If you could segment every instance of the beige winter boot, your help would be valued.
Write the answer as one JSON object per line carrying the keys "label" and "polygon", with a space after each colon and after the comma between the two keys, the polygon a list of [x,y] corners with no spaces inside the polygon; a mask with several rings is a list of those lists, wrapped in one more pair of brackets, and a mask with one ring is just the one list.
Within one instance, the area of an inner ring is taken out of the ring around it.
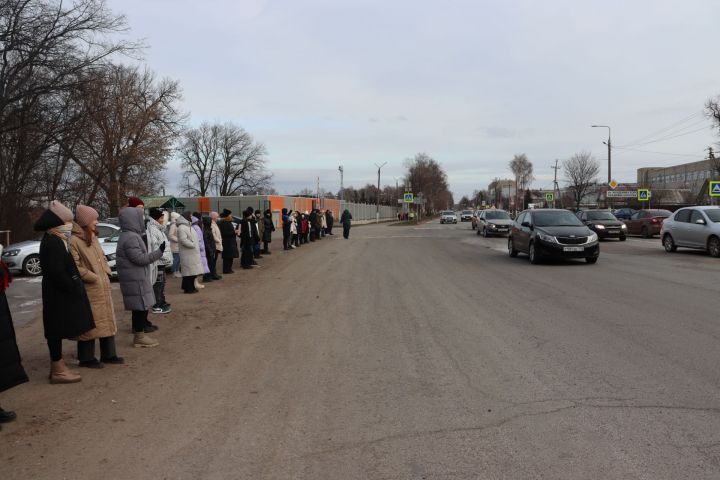
{"label": "beige winter boot", "polygon": [[194,284],[196,289],[202,289],[206,287],[199,281],[199,279],[201,277],[198,276],[199,277],[195,277]]}
{"label": "beige winter boot", "polygon": [[145,333],[141,332],[139,333],[135,333],[134,336],[133,346],[137,348],[148,348],[158,346],[159,342],[151,337],[147,336]]}
{"label": "beige winter boot", "polygon": [[56,362],[51,362],[51,370],[49,378],[51,384],[63,384],[76,383],[82,380],[80,374],[67,368],[66,363],[62,359]]}

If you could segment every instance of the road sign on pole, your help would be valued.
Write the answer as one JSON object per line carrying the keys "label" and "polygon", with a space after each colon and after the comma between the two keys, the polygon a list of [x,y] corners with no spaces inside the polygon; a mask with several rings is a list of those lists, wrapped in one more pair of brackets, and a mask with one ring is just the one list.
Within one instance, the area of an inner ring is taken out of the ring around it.
{"label": "road sign on pole", "polygon": [[618,185],[617,181],[613,180],[611,180],[609,184],[609,186],[611,189],[615,189]]}
{"label": "road sign on pole", "polygon": [[405,194],[404,192],[403,201],[406,203],[414,203],[414,194],[410,192],[406,192]]}
{"label": "road sign on pole", "polygon": [[637,192],[637,200],[640,201],[649,201],[650,197],[650,190],[648,189],[638,189]]}
{"label": "road sign on pole", "polygon": [[545,193],[545,198],[547,202],[553,202],[554,200],[554,193],[548,192],[549,193]]}
{"label": "road sign on pole", "polygon": [[709,196],[714,197],[720,197],[720,181],[710,181],[709,184]]}

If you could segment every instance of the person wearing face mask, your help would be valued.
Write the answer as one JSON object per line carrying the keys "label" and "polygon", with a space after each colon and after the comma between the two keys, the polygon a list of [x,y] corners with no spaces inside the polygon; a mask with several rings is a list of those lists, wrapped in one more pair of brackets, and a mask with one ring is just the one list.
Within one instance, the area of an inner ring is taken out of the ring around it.
{"label": "person wearing face mask", "polygon": [[[79,205],[76,208],[76,220],[69,243],[69,248],[84,284],[90,304],[95,324],[95,328],[78,337],[77,353],[80,367],[95,368],[101,368],[106,364],[124,364],[123,358],[117,356],[115,341],[117,326],[113,303],[111,286],[109,276],[111,272],[104,253],[97,238],[96,227],[98,223],[98,212],[89,206]],[[100,350],[100,361],[95,356],[95,348],[96,338],[99,342]]]}
{"label": "person wearing face mask", "polygon": [[51,358],[50,383],[57,384],[75,383],[81,381],[81,377],[78,373],[67,368],[62,356],[62,340],[76,338],[95,328],[91,307],[84,285],[76,264],[69,250],[68,244],[73,228],[73,215],[69,208],[54,200],[50,206],[40,217],[34,225],[34,230],[45,232],[41,241],[39,254],[43,272],[42,285],[43,319],[44,332]]}
{"label": "person wearing face mask", "polygon": [[[5,291],[9,286],[12,280],[9,270],[2,260],[3,247],[0,243],[0,393],[23,383],[28,382],[28,378],[22,366],[19,350],[17,346],[13,322]],[[17,415],[12,411],[6,411],[0,408],[0,424],[14,421]]]}

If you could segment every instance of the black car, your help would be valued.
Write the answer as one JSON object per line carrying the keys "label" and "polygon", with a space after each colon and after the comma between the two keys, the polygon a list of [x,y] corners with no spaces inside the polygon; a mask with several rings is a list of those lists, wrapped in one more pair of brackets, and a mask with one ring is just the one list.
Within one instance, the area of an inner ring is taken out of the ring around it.
{"label": "black car", "polygon": [[537,264],[544,258],[584,258],[589,263],[596,263],[599,256],[599,249],[598,236],[586,226],[572,213],[566,210],[558,209],[536,209],[523,211],[519,214],[511,230],[508,240],[508,252],[511,257],[516,257],[519,252],[527,253],[531,263]]}
{"label": "black car", "polygon": [[598,235],[599,239],[612,238],[617,238],[622,241],[625,241],[627,236],[627,225],[619,220],[608,210],[582,210],[576,214],[581,221]]}

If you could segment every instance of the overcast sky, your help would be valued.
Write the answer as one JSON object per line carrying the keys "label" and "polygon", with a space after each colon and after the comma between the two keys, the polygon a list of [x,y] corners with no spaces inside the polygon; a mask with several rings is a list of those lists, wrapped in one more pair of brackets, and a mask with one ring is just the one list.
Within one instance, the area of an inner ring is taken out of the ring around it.
{"label": "overcast sky", "polygon": [[[392,184],[404,174],[403,160],[424,151],[444,165],[456,198],[486,186],[495,177],[509,177],[507,165],[514,153],[526,153],[536,168],[535,188],[551,185],[554,161],[584,149],[593,152],[602,163],[601,177],[606,177],[606,130],[589,128],[591,124],[611,125],[613,144],[647,152],[613,149],[613,177],[620,181],[634,181],[637,167],[675,164],[703,158],[703,149],[719,140],[702,114],[704,101],[720,92],[720,63],[717,58],[717,26],[720,4],[717,0],[473,0],[469,1],[369,0],[109,0],[110,7],[127,15],[133,36],[146,39],[145,63],[159,75],[179,79],[184,91],[184,107],[194,125],[206,121],[235,121],[267,146],[276,189],[289,195],[304,187],[314,187],[318,175],[323,189],[339,189],[338,165],[344,165],[346,186],[376,182],[375,163],[389,162],[383,170],[383,184]],[[167,190],[176,192],[180,167],[170,164]]]}

